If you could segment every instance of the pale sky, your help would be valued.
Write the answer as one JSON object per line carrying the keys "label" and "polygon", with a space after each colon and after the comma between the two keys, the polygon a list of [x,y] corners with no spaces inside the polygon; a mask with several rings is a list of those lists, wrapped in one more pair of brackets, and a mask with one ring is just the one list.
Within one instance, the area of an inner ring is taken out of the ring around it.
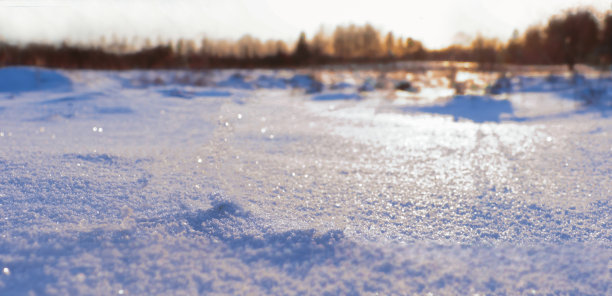
{"label": "pale sky", "polygon": [[0,37],[11,42],[26,42],[35,41],[58,42],[62,40],[83,41],[99,40],[102,35],[108,39],[114,34],[120,37],[149,37],[154,41],[160,38],[164,40],[181,38],[198,39],[203,37],[237,39],[246,33],[262,39],[282,39],[289,42],[296,41],[300,31],[305,31],[311,37],[322,25],[331,32],[336,25],[353,23],[361,25],[368,22],[384,32],[392,30],[396,36],[411,37],[421,41],[429,48],[438,48],[450,45],[458,32],[474,35],[478,33],[504,40],[510,37],[515,28],[522,32],[529,26],[544,22],[552,15],[566,8],[585,5],[593,7],[602,12],[612,9],[612,1],[608,0],[410,0],[304,0],[300,1],[280,0],[121,0],[92,1],[88,0],[0,0]]}

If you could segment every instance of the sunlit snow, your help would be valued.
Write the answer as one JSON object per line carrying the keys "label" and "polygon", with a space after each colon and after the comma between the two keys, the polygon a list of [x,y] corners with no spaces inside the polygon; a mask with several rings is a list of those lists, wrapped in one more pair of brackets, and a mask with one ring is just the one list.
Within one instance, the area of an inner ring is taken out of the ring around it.
{"label": "sunlit snow", "polygon": [[359,294],[402,295],[547,294],[603,295],[611,293],[612,259],[610,204],[612,186],[612,80],[607,76],[590,75],[581,84],[563,76],[554,86],[546,76],[526,74],[512,79],[511,87],[495,95],[486,95],[486,86],[495,82],[489,73],[461,72],[461,80],[474,82],[470,92],[457,96],[448,79],[431,71],[408,76],[418,90],[406,92],[359,87],[377,78],[377,74],[324,71],[313,74],[296,71],[61,71],[30,68],[0,68],[0,295],[192,295],[205,294],[258,295],[280,294],[334,295]]}

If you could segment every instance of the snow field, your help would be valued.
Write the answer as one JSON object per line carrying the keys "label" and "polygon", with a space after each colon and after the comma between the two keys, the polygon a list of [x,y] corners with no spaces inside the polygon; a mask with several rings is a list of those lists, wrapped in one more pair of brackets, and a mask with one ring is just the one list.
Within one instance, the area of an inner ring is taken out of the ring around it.
{"label": "snow field", "polygon": [[[612,146],[609,97],[612,82],[588,78],[594,87],[561,82],[551,87],[544,77],[522,77],[526,82],[501,95],[448,96],[446,82],[435,80],[421,102],[399,98],[390,99],[389,90],[356,91],[366,75],[328,72],[324,78],[286,71],[261,71],[196,73],[165,71],[57,71],[28,68],[0,68],[0,77],[17,77],[23,88],[0,86],[0,295],[36,295],[251,294],[361,295],[552,294],[605,295],[611,290],[610,205]],[[597,101],[584,104],[583,92],[598,90]],[[38,83],[41,72],[52,82]],[[417,76],[424,84],[434,76]]]}

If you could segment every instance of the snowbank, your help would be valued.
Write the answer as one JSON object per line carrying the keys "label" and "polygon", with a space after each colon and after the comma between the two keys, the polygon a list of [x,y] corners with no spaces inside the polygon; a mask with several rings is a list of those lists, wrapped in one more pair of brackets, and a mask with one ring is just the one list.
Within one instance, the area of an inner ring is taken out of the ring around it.
{"label": "snowbank", "polygon": [[44,90],[49,91],[66,91],[72,89],[72,84],[71,80],[59,72],[54,70],[50,70],[38,68],[26,67],[8,67],[4,68],[0,68],[0,92],[9,92],[13,93],[33,91],[40,91]]}

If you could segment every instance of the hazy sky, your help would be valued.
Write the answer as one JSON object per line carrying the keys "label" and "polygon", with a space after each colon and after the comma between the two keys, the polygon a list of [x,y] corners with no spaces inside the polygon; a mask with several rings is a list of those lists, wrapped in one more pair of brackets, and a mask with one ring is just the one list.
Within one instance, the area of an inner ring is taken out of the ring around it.
{"label": "hazy sky", "polygon": [[438,48],[451,44],[459,31],[472,36],[479,32],[485,35],[507,39],[515,28],[522,31],[530,25],[544,22],[549,16],[569,7],[588,5],[604,12],[612,8],[611,0],[415,0],[305,0],[301,1],[281,0],[121,0],[92,1],[84,0],[0,0],[0,34],[5,40],[22,42],[35,41],[46,41],[55,42],[66,39],[77,41],[98,40],[104,34],[108,40],[112,35],[150,37],[154,42],[159,37],[166,39],[175,39],[181,37],[198,39],[204,36],[236,39],[247,33],[262,39],[274,38],[293,42],[303,29],[310,37],[323,25],[331,31],[336,25],[352,23],[361,24],[367,22],[384,31],[392,30],[396,36],[409,36],[422,41],[428,48]]}

